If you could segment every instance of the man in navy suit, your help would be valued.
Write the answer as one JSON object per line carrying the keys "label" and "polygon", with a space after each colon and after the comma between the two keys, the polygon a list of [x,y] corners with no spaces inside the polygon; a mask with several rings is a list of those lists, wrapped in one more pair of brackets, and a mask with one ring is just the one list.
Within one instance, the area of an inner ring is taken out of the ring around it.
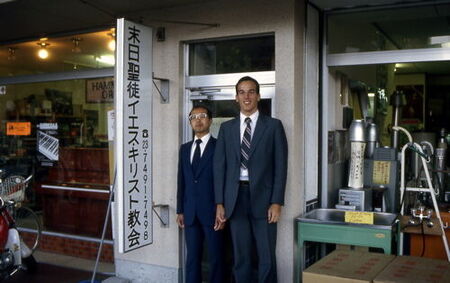
{"label": "man in navy suit", "polygon": [[213,174],[212,167],[216,141],[209,132],[212,121],[211,111],[204,106],[195,106],[191,111],[189,117],[190,123],[195,135],[194,140],[184,144],[180,147],[179,154],[178,177],[177,204],[177,222],[180,228],[184,228],[187,249],[186,270],[186,283],[198,283],[202,282],[201,273],[201,265],[203,250],[203,245],[205,238],[207,246],[209,263],[209,282],[213,283],[222,282],[223,274],[223,237],[222,233],[223,223],[216,221],[216,207],[214,199]]}
{"label": "man in navy suit", "polygon": [[217,206],[216,221],[223,223],[229,219],[232,240],[233,244],[234,262],[233,270],[236,283],[252,283],[252,244],[255,244],[258,257],[258,282],[277,283],[276,264],[276,243],[277,223],[280,217],[281,207],[284,203],[284,199],[287,171],[287,141],[284,129],[280,120],[260,114],[258,110],[258,103],[260,99],[259,84],[256,80],[250,77],[242,77],[236,85],[236,99],[240,108],[240,115],[234,119],[223,123],[220,128],[216,148],[214,160],[214,172],[215,198]]}

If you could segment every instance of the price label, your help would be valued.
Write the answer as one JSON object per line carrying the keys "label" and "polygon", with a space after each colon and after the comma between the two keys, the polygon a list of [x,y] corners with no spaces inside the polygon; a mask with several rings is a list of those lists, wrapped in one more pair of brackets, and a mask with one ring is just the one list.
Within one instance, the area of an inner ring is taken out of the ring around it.
{"label": "price label", "polygon": [[368,212],[350,211],[346,211],[345,214],[345,222],[351,223],[368,224],[373,224],[374,222],[374,216],[373,212]]}

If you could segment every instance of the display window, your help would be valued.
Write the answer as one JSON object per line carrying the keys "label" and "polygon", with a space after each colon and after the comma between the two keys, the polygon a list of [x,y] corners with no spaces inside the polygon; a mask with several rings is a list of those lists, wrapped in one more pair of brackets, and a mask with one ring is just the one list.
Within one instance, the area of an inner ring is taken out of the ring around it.
{"label": "display window", "polygon": [[[108,127],[112,127],[112,120],[108,120],[114,107],[114,30],[108,30],[21,43],[8,46],[0,46],[0,56],[5,58],[0,62],[0,169],[2,180],[7,180],[8,176],[32,176],[29,184],[24,191],[24,196],[20,201],[22,206],[30,208],[34,215],[20,215],[19,230],[24,232],[25,241],[35,238],[37,230],[34,219],[37,215],[42,233],[39,247],[41,251],[54,252],[94,259],[96,255],[96,244],[90,245],[85,242],[98,242],[102,235],[102,231],[107,211],[111,180],[112,137],[108,137]],[[2,197],[7,195],[6,186],[0,183],[0,193]],[[106,234],[106,239],[112,240],[110,219]],[[112,261],[112,247],[107,256],[103,255],[102,260]],[[83,254],[80,254],[80,244],[85,246]],[[46,57],[38,52],[46,50]]]}

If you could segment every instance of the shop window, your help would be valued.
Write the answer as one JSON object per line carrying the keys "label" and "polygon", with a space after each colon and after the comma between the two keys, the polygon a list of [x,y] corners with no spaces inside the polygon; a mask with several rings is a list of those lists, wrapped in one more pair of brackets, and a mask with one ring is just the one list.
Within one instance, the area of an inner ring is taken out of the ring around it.
{"label": "shop window", "polygon": [[[82,79],[7,85],[0,97],[0,167],[9,175],[19,175],[26,176],[33,174],[31,186],[27,189],[25,204],[34,210],[40,217],[45,230],[55,232],[99,238],[101,233],[106,213],[110,180],[109,152],[107,111],[113,110],[113,77]],[[111,229],[107,236],[111,239]]]}
{"label": "shop window", "polygon": [[222,74],[229,73],[251,72],[262,71],[271,71],[275,70],[275,61],[274,56],[275,45],[274,36],[259,36],[256,37],[233,39],[195,43],[189,45],[189,75],[193,76],[198,75]]}
{"label": "shop window", "polygon": [[114,29],[109,29],[101,31],[54,38],[50,37],[19,43],[13,43],[0,46],[0,77],[6,77],[70,71],[85,70],[90,70],[113,67],[114,65],[115,33]]}
{"label": "shop window", "polygon": [[425,62],[418,63],[377,64],[354,66],[333,67],[329,69],[346,77],[347,81],[348,97],[346,105],[353,109],[353,115],[355,119],[368,119],[376,123],[380,131],[382,145],[390,145],[390,136],[392,123],[392,106],[387,102],[394,91],[401,91],[405,103],[400,112],[400,125],[412,132],[421,131],[433,133],[437,140],[443,127],[447,134],[450,127],[450,113],[446,110],[450,108],[450,62]]}
{"label": "shop window", "polygon": [[440,48],[450,46],[450,35],[448,21],[450,14],[450,3],[426,6],[422,6],[406,8],[394,8],[387,10],[375,10],[356,13],[338,13],[329,16],[327,21],[328,47],[328,53],[342,53],[372,51],[395,50],[425,48]]}

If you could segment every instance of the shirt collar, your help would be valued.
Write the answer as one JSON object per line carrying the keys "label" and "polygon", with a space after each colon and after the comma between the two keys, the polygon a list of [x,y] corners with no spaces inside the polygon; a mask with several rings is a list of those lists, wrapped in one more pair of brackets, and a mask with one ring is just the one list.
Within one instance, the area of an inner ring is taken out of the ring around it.
{"label": "shirt collar", "polygon": [[[209,140],[211,136],[211,133],[209,133],[205,135],[201,138],[202,142],[202,145],[206,145]],[[199,139],[197,137],[196,135],[194,138],[194,143],[195,145],[195,140]]]}
{"label": "shirt collar", "polygon": [[252,123],[255,123],[257,120],[259,116],[259,110],[258,110],[249,116],[244,115],[241,111],[240,114],[240,118],[241,124],[245,123],[245,118],[249,117],[251,119]]}

